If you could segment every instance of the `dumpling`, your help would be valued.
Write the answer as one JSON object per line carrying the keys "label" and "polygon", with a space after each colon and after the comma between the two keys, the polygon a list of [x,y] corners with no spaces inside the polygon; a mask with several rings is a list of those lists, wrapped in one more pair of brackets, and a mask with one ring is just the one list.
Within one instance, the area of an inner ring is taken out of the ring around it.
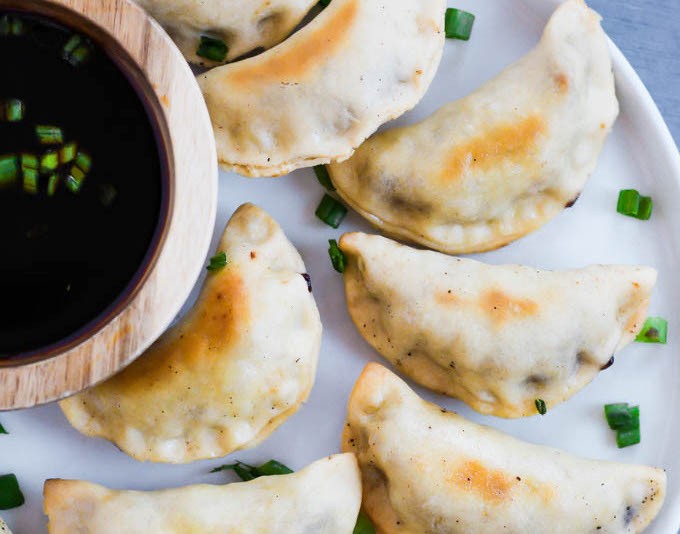
{"label": "dumpling", "polygon": [[360,334],[401,372],[432,390],[461,399],[477,411],[502,417],[518,417],[536,414],[535,399],[542,398],[549,408],[568,399],[591,381],[599,371],[612,364],[612,355],[633,340],[644,324],[651,293],[656,280],[656,271],[650,267],[601,265],[568,271],[545,271],[518,265],[489,265],[479,262],[411,248],[382,237],[358,233],[342,235],[340,246],[347,260],[344,276],[348,310]]}
{"label": "dumpling", "polygon": [[476,424],[421,399],[401,380],[380,365],[372,363],[365,368],[350,397],[347,420],[342,442],[342,450],[356,453],[362,474],[364,508],[382,534],[462,533],[469,534],[503,533],[512,534],[543,533],[557,534],[610,533],[638,533],[650,524],[661,508],[666,492],[666,476],[663,470],[650,467],[581,459],[559,450],[526,443],[488,427]]}
{"label": "dumpling", "polygon": [[382,124],[415,106],[429,86],[440,60],[444,42],[443,28],[445,0],[333,0],[314,20],[280,45],[256,57],[214,69],[198,78],[208,106],[216,136],[218,156],[223,167],[248,176],[279,176],[295,169],[348,158],[359,145]]}
{"label": "dumpling", "polygon": [[385,233],[447,253],[466,253],[493,249],[506,244],[538,228],[575,202],[595,166],[603,144],[618,113],[618,109],[607,39],[599,23],[599,17],[580,0],[568,0],[555,13],[546,28],[540,44],[530,53],[470,96],[447,105],[419,124],[380,132],[362,145],[350,160],[329,166],[330,176],[341,197],[357,211]]}
{"label": "dumpling", "polygon": [[49,518],[48,528],[49,534],[187,534],[191,533],[218,534],[257,533],[280,534],[352,534],[361,502],[361,482],[356,460],[353,454],[340,454],[316,461],[297,473],[262,477],[251,481],[224,485],[209,485],[205,484],[148,492],[111,490],[99,485],[83,481],[54,479],[46,481],[44,489],[44,509]]}
{"label": "dumpling", "polygon": [[258,48],[269,48],[286,38],[318,0],[137,0],[139,4],[163,25],[188,60],[195,63],[210,65],[217,64],[195,54],[202,34],[222,39],[228,46],[227,60],[231,60]]}
{"label": "dumpling", "polygon": [[119,374],[99,385],[61,402],[61,408],[71,424],[84,434],[107,438],[135,459],[178,463],[223,456],[235,450],[252,447],[263,440],[299,408],[308,397],[314,381],[322,330],[319,314],[306,280],[304,263],[277,223],[261,209],[246,203],[234,213],[226,228],[218,249],[226,253],[227,265],[221,270],[209,275],[198,301],[182,321],[163,335],[146,353]]}
{"label": "dumpling", "polygon": [[0,534],[12,534],[12,533],[9,528],[5,522],[1,517],[0,520]]}

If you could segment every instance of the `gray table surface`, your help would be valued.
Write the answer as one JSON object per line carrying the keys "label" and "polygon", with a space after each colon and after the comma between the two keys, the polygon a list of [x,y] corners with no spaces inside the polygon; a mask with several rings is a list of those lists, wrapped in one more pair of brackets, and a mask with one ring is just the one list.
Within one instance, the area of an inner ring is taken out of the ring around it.
{"label": "gray table surface", "polygon": [[680,0],[588,0],[589,5],[604,17],[603,25],[610,36],[616,43],[641,77],[661,111],[677,144],[680,145]]}

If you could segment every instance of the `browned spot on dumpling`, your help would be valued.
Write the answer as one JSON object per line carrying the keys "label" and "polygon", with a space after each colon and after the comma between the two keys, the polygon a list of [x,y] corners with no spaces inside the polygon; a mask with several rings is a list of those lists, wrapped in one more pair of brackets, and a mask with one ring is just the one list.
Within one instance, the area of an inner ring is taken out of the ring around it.
{"label": "browned spot on dumpling", "polygon": [[303,40],[297,40],[294,46],[290,46],[280,53],[271,55],[264,59],[255,59],[250,66],[243,65],[233,73],[231,78],[234,83],[263,85],[274,82],[291,81],[298,81],[302,79],[327,57],[332,54],[344,44],[346,36],[358,14],[359,8],[359,0],[350,0],[344,4],[327,19],[325,24],[318,27]]}
{"label": "browned spot on dumpling", "polygon": [[450,290],[440,291],[435,294],[435,298],[436,302],[442,305],[454,305],[459,304],[463,301],[459,297]]}
{"label": "browned spot on dumpling", "polygon": [[557,88],[560,93],[567,93],[569,86],[569,81],[567,76],[562,73],[558,73],[560,74],[555,75],[553,79]]}
{"label": "browned spot on dumpling", "polygon": [[461,145],[455,147],[449,154],[441,176],[442,181],[451,181],[459,179],[467,172],[484,171],[503,163],[523,164],[528,167],[534,166],[536,157],[537,145],[540,135],[547,129],[544,120],[535,114],[517,122],[491,127],[483,134]]}
{"label": "browned spot on dumpling", "polygon": [[514,318],[520,318],[531,315],[535,315],[538,311],[538,307],[537,303],[529,299],[518,299],[504,293],[496,288],[485,292],[482,296],[480,304],[483,310],[496,322],[502,322]]}
{"label": "browned spot on dumpling", "polygon": [[473,492],[481,496],[485,502],[496,502],[506,500],[509,496],[511,489],[519,482],[514,478],[507,476],[505,472],[499,470],[486,468],[481,462],[474,460],[469,460],[456,468],[449,478],[449,482],[457,486],[465,491]]}

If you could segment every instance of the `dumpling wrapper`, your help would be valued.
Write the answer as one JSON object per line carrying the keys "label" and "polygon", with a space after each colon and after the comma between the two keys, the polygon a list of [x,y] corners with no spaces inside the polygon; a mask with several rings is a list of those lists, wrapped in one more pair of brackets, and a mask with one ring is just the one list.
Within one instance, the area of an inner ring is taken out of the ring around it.
{"label": "dumpling wrapper", "polygon": [[514,534],[539,533],[564,534],[641,532],[658,514],[665,496],[666,476],[663,470],[651,467],[582,459],[558,450],[526,443],[488,427],[476,424],[419,398],[403,381],[380,365],[371,362],[364,370],[350,396],[347,421],[342,442],[343,450],[356,453],[362,473],[364,508],[382,534],[462,533],[469,534],[501,533]]}
{"label": "dumpling wrapper", "polygon": [[440,61],[444,42],[443,28],[445,0],[333,0],[316,18],[280,45],[258,56],[214,69],[198,77],[211,117],[216,137],[218,157],[224,167],[247,176],[278,176],[296,169],[348,158],[359,145],[382,124],[412,108],[426,92]]}
{"label": "dumpling wrapper", "polygon": [[137,0],[169,33],[188,61],[209,66],[219,64],[196,54],[202,34],[222,39],[229,46],[226,60],[230,61],[258,48],[269,48],[285,39],[301,21],[317,0]]}
{"label": "dumpling wrapper", "polygon": [[599,16],[588,8],[582,0],[567,0],[549,21],[540,43],[533,51],[468,97],[448,104],[419,124],[380,132],[362,145],[350,160],[329,166],[330,177],[340,196],[371,223],[389,235],[448,253],[466,253],[490,250],[504,245],[538,228],[575,202],[597,162],[598,155],[618,113],[618,109],[607,39],[599,23]]}
{"label": "dumpling wrapper", "polygon": [[546,271],[520,265],[490,265],[468,259],[455,258],[439,253],[414,249],[382,237],[360,233],[342,235],[340,246],[347,260],[344,276],[348,310],[360,334],[401,372],[430,389],[462,400],[479,412],[504,417],[522,417],[536,414],[535,399],[542,398],[549,408],[568,399],[585,386],[604,368],[608,367],[613,354],[635,339],[643,325],[657,273],[650,267],[601,265],[567,271]]}
{"label": "dumpling wrapper", "polygon": [[212,534],[262,533],[275,534],[352,534],[361,502],[361,484],[356,459],[353,454],[340,454],[316,461],[297,473],[262,477],[251,481],[224,485],[196,485],[150,492],[111,490],[99,485],[84,481],[55,479],[46,481],[44,491],[44,509],[49,518],[48,528],[49,534],[187,534],[191,533]]}
{"label": "dumpling wrapper", "polygon": [[261,209],[246,203],[236,211],[227,226],[217,251],[226,251],[227,267],[208,276],[198,301],[181,322],[167,332],[138,359],[120,373],[103,383],[59,403],[71,425],[86,435],[104,437],[138,460],[178,463],[223,456],[233,451],[257,445],[298,409],[308,397],[314,381],[322,330],[319,313],[304,276],[304,263],[277,223]]}
{"label": "dumpling wrapper", "polygon": [[0,520],[0,534],[12,534],[11,530],[9,528],[5,522],[1,517]]}

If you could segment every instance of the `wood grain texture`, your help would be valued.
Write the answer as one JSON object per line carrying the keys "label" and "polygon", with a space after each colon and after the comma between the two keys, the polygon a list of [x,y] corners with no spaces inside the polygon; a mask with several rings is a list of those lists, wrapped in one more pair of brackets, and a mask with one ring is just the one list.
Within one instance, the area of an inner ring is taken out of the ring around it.
{"label": "wood grain texture", "polygon": [[[89,34],[120,63],[136,83],[146,87],[150,105],[160,124],[160,134],[166,147],[169,180],[168,213],[158,249],[141,285],[119,312],[93,336],[79,344],[41,361],[22,362],[10,360],[0,361],[0,410],[27,407],[64,397],[105,379],[130,362],[153,342],[170,323],[187,297],[204,264],[214,224],[217,194],[217,161],[211,125],[199,88],[186,62],[161,28],[130,0],[0,0],[0,8],[32,9],[55,17]],[[83,17],[75,19],[69,9]],[[117,48],[119,54],[111,54]]]}
{"label": "wood grain texture", "polygon": [[636,70],[652,95],[667,123],[676,143],[680,144],[680,31],[680,0],[630,0],[626,1],[598,0],[589,0],[589,5],[596,10],[604,17],[603,26]]}

